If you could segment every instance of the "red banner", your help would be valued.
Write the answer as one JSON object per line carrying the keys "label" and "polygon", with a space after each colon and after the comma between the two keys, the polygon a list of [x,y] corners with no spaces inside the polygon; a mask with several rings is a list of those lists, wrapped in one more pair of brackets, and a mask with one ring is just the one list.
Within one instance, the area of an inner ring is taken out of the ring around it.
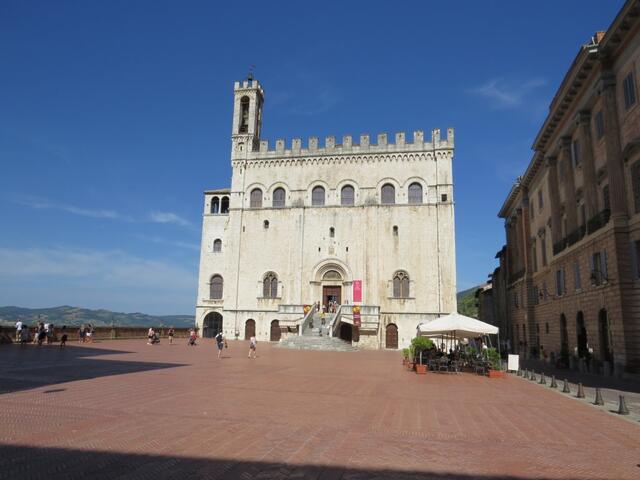
{"label": "red banner", "polygon": [[354,280],[353,283],[353,301],[354,303],[358,302],[362,302],[362,281],[360,280]]}
{"label": "red banner", "polygon": [[352,312],[353,314],[353,322],[354,326],[359,327],[361,326],[360,306],[353,306]]}

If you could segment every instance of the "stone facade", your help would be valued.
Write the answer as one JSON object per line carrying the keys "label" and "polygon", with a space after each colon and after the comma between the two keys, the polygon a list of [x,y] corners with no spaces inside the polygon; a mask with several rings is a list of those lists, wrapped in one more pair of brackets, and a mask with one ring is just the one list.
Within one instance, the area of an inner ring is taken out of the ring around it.
{"label": "stone facade", "polygon": [[504,284],[509,335],[515,350],[526,356],[542,357],[557,363],[607,374],[640,373],[640,165],[640,111],[637,82],[640,71],[640,7],[636,1],[628,1],[606,33],[598,32],[579,52],[553,100],[549,114],[534,142],[534,155],[527,169],[512,188],[499,213],[505,220],[507,243],[501,255],[499,271],[494,272]]}
{"label": "stone facade", "polygon": [[[230,189],[205,191],[201,254],[196,319],[205,336],[213,335],[220,327],[228,338],[243,338],[254,331],[259,340],[274,340],[304,327],[305,306],[335,298],[342,306],[340,319],[349,325],[351,340],[361,347],[378,348],[387,345],[386,333],[397,327],[398,347],[406,346],[415,335],[417,323],[456,310],[455,246],[452,165],[454,141],[452,128],[444,139],[436,129],[427,141],[422,131],[414,132],[412,141],[398,132],[391,143],[386,134],[379,134],[374,144],[369,135],[361,135],[357,141],[346,134],[339,144],[334,137],[326,137],[323,147],[314,136],[305,145],[297,138],[285,147],[285,140],[277,140],[273,149],[260,136],[264,90],[255,79],[235,83],[231,160],[233,172]],[[362,327],[356,328],[351,313],[353,303],[362,306]],[[354,302],[353,288],[359,280],[363,288],[361,302]]]}

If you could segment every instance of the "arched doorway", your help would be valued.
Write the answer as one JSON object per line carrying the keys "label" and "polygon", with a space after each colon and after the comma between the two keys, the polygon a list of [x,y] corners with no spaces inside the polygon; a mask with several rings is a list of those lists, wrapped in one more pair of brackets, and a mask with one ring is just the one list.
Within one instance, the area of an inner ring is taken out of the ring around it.
{"label": "arched doorway", "polygon": [[209,312],[205,317],[203,323],[203,327],[202,338],[212,338],[216,336],[218,332],[223,331],[223,318],[221,314],[217,312]]}
{"label": "arched doorway", "polygon": [[274,319],[271,323],[270,330],[270,341],[275,342],[279,341],[281,336],[281,331],[279,325],[279,321]]}
{"label": "arched doorway", "polygon": [[329,270],[322,276],[322,302],[328,309],[331,304],[341,305],[342,301],[342,275],[336,270]]}
{"label": "arched doorway", "polygon": [[586,358],[588,355],[588,338],[584,320],[583,312],[579,311],[577,314],[576,321],[577,344],[578,352],[578,357],[582,358]]}
{"label": "arched doorway", "polygon": [[255,321],[252,319],[248,319],[245,324],[245,340],[250,340],[250,338],[255,336]]}
{"label": "arched doorway", "polygon": [[394,324],[389,324],[386,328],[386,343],[385,347],[388,349],[398,349],[398,327]]}
{"label": "arched doorway", "polygon": [[340,332],[339,337],[343,340],[350,342],[353,340],[353,329],[351,324],[342,322],[340,325]]}
{"label": "arched doorway", "polygon": [[563,314],[561,314],[560,319],[560,331],[561,339],[560,357],[562,362],[567,366],[569,365],[569,344],[567,324],[566,316]]}
{"label": "arched doorway", "polygon": [[604,308],[599,311],[599,331],[600,353],[600,359],[607,362],[612,363],[612,355],[610,343],[609,326],[607,311]]}

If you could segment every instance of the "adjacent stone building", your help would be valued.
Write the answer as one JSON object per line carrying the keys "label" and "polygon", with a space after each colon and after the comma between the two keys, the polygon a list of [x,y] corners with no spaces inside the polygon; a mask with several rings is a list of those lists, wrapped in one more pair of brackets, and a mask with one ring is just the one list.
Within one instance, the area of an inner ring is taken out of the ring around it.
{"label": "adjacent stone building", "polygon": [[605,373],[640,372],[640,112],[637,82],[640,65],[640,2],[628,1],[607,31],[596,33],[586,45],[582,46],[552,101],[548,115],[533,144],[534,155],[527,169],[512,187],[498,215],[505,219],[506,245],[497,274],[504,280],[509,335],[514,349],[526,356],[540,357],[558,363]]}
{"label": "adjacent stone building", "polygon": [[[235,84],[231,150],[232,177],[230,188],[205,191],[196,321],[204,336],[212,336],[221,330],[229,338],[245,338],[255,334],[259,340],[278,340],[285,335],[296,335],[306,329],[315,304],[337,303],[337,313],[328,317],[332,334],[365,348],[395,348],[406,346],[415,335],[417,324],[456,310],[455,245],[452,167],[454,140],[452,128],[444,139],[436,129],[428,140],[420,130],[410,140],[402,131],[390,139],[383,133],[372,139],[367,133],[355,139],[346,134],[339,143],[330,135],[322,146],[314,136],[304,146],[298,137],[285,147],[285,140],[276,140],[274,149],[260,135],[265,92],[259,82],[251,78]],[[360,319],[352,311],[359,305]]]}

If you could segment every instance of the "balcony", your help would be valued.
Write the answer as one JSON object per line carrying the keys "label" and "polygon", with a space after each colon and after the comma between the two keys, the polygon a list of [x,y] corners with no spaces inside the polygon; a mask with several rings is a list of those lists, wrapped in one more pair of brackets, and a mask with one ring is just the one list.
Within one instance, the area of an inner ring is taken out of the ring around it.
{"label": "balcony", "polygon": [[589,220],[586,225],[581,226],[571,232],[564,238],[553,244],[553,256],[557,255],[569,247],[582,240],[585,236],[593,233],[605,226],[608,222],[610,218],[610,209],[604,209]]}
{"label": "balcony", "polygon": [[600,212],[590,219],[587,223],[587,230],[589,234],[590,234],[598,230],[607,224],[609,220],[610,216],[610,209],[605,209]]}

